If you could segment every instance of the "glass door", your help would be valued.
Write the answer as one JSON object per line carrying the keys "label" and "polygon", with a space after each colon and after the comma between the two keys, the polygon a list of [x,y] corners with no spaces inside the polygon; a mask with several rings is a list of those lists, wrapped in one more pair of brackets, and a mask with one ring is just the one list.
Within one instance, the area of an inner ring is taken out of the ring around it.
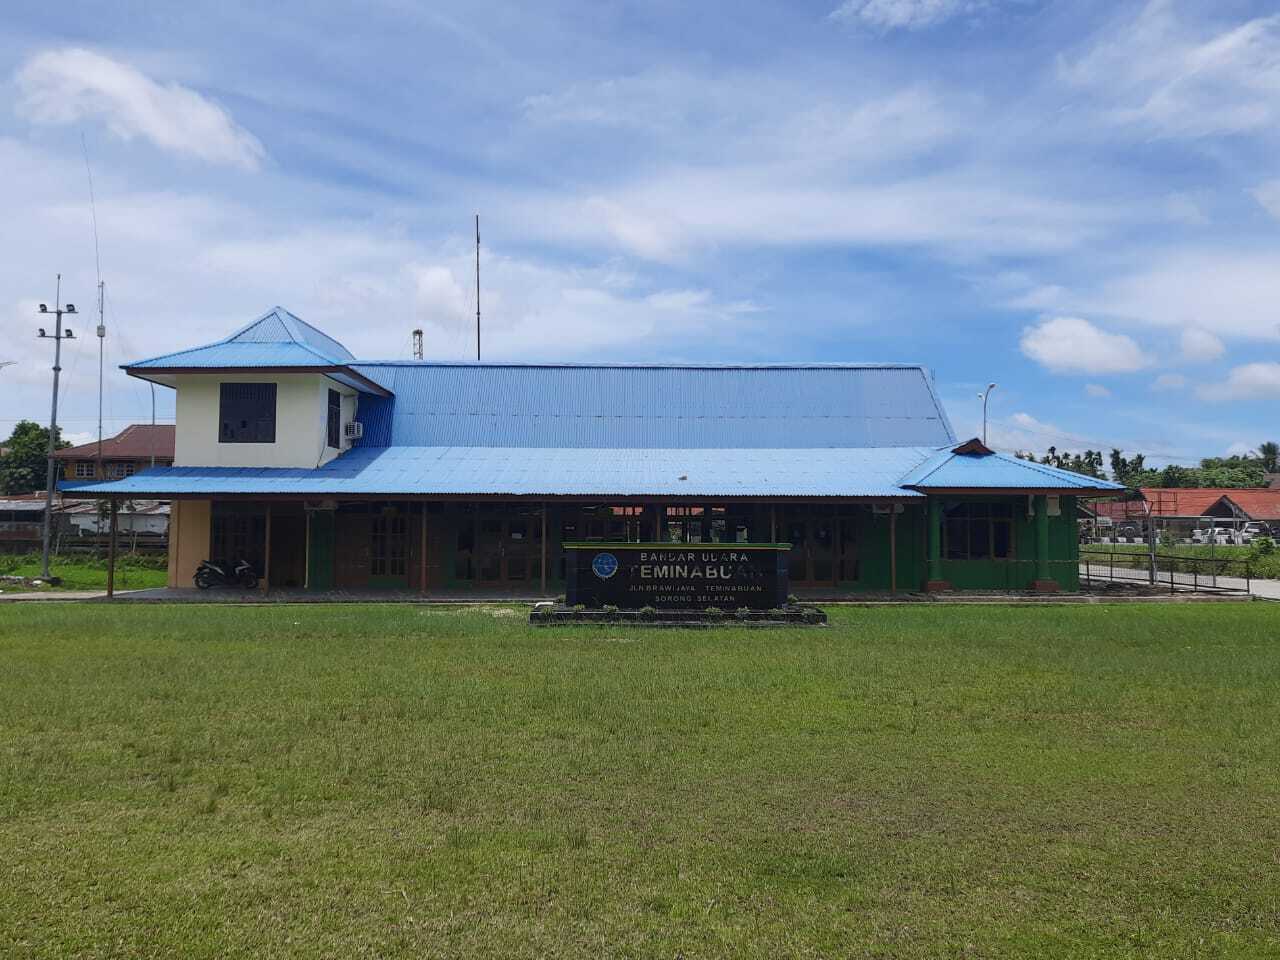
{"label": "glass door", "polygon": [[371,518],[370,525],[370,586],[407,588],[408,556],[408,517],[392,509]]}
{"label": "glass door", "polygon": [[483,583],[498,583],[503,579],[504,517],[496,510],[482,507],[479,511],[476,540],[476,547],[478,580]]}
{"label": "glass door", "polygon": [[780,528],[792,546],[788,560],[790,583],[802,587],[830,586],[835,584],[842,560],[839,549],[843,534],[841,522],[830,509],[799,507],[787,511],[785,520]]}
{"label": "glass door", "polygon": [[506,519],[504,526],[503,549],[504,574],[507,581],[521,583],[538,581],[541,577],[542,549],[542,529],[541,516],[513,514]]}

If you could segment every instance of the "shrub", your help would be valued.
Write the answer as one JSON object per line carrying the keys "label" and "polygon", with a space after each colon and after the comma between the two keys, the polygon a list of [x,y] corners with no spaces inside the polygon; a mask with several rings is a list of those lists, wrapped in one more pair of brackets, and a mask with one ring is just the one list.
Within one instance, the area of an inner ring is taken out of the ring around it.
{"label": "shrub", "polygon": [[709,606],[705,608],[705,613],[712,615],[718,615],[723,613],[724,611],[717,606]]}
{"label": "shrub", "polygon": [[656,615],[657,611],[654,607],[646,605],[642,607],[638,611],[641,617],[650,618]]}
{"label": "shrub", "polygon": [[580,604],[576,604],[571,608],[576,612],[583,612],[587,609],[584,604],[578,603]]}
{"label": "shrub", "polygon": [[602,609],[606,613],[611,614],[615,614],[619,612],[619,606],[611,604],[605,604]]}

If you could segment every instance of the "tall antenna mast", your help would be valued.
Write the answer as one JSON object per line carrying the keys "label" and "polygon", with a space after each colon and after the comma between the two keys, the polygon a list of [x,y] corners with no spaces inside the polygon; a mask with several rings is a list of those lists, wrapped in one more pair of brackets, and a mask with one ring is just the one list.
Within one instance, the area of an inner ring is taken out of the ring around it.
{"label": "tall antenna mast", "polygon": [[480,297],[480,243],[479,216],[477,212],[475,219],[476,261],[475,267],[476,279],[476,360],[479,361],[481,357],[481,320]]}
{"label": "tall antenna mast", "polygon": [[102,450],[103,438],[103,394],[104,372],[104,343],[106,332],[104,314],[105,282],[99,279],[98,286],[99,323],[96,332],[99,343],[98,423],[97,453],[98,465],[97,469],[99,474],[103,474],[103,454]]}
{"label": "tall antenna mast", "polygon": [[423,360],[423,333],[422,329],[418,328],[412,331],[411,339],[412,349],[412,357],[416,360]]}
{"label": "tall antenna mast", "polygon": [[85,162],[91,208],[91,219],[94,239],[95,267],[98,289],[99,322],[96,329],[96,333],[99,343],[98,424],[97,439],[97,462],[96,473],[100,479],[105,478],[102,458],[103,428],[104,343],[106,332],[104,313],[104,284],[101,277],[98,229],[96,217],[96,203],[86,139],[82,129],[81,136],[83,157]]}

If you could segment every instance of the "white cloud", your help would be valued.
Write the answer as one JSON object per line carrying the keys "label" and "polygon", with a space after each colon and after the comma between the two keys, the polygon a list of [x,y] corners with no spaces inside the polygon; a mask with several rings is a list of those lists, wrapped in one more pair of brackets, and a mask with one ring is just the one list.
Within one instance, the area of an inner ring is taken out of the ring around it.
{"label": "white cloud", "polygon": [[1255,362],[1234,367],[1229,373],[1225,381],[1205,385],[1197,389],[1197,394],[1204,400],[1214,402],[1261,399],[1275,397],[1280,399],[1280,362]]}
{"label": "white cloud", "polygon": [[515,200],[521,221],[555,240],[608,245],[647,259],[664,262],[684,261],[691,250],[725,246],[789,246],[834,244],[924,248],[967,259],[992,255],[1061,252],[1099,235],[1104,224],[1119,213],[1116,209],[1091,208],[1043,197],[989,171],[972,170],[884,182],[850,182],[842,176],[806,177],[802,170],[770,165],[673,170],[648,180],[582,199],[579,195]]}
{"label": "white cloud", "polygon": [[548,136],[598,153],[602,143],[627,155],[595,171],[596,182],[538,194],[514,191],[501,202],[507,216],[552,242],[613,249],[659,263],[687,263],[691,254],[724,248],[844,245],[923,248],[961,259],[1064,251],[1102,239],[1115,224],[1152,211],[1112,201],[1101,203],[1046,191],[1039,172],[986,163],[969,145],[973,131],[989,120],[981,100],[960,90],[935,90],[920,83],[889,89],[873,81],[853,88],[815,78],[657,71],[536,95],[525,100],[523,136]]}
{"label": "white cloud", "polygon": [[28,59],[15,75],[20,95],[18,112],[33,123],[49,125],[74,124],[91,117],[100,118],[114,134],[128,141],[140,137],[167,151],[193,155],[211,163],[256,170],[266,153],[258,139],[235,123],[227,111],[213,101],[178,83],[160,84],[131,65],[83,48],[68,48],[44,51]]}
{"label": "white cloud", "polygon": [[1038,325],[1024,329],[1020,345],[1024,354],[1053,372],[1105,374],[1132,372],[1147,366],[1150,362],[1136,342],[1126,335],[1107,333],[1085,319],[1073,317],[1053,317],[1045,319]]}
{"label": "white cloud", "polygon": [[884,30],[897,29],[918,30],[936,25],[960,15],[973,12],[987,5],[979,0],[846,0],[830,14],[832,19]]}
{"label": "white cloud", "polygon": [[[1088,280],[1076,291],[1063,286],[1041,287],[1007,300],[1010,306],[1029,306],[1056,311],[1085,313],[1161,327],[1188,328],[1210,333],[1221,339],[1248,338],[1274,341],[1280,333],[1280,247],[1270,247],[1264,243],[1243,244],[1225,240],[1215,247],[1186,247],[1142,257],[1140,263],[1128,271],[1123,270],[1095,285]],[[1037,290],[1051,290],[1052,297],[1037,295]]]}
{"label": "white cloud", "polygon": [[[621,358],[638,343],[651,342],[678,343],[691,336],[710,336],[745,327],[744,318],[758,309],[748,302],[721,303],[708,290],[677,289],[644,290],[631,278],[605,267],[596,269],[566,268],[512,258],[490,251],[483,262],[485,285],[482,294],[484,355],[509,359],[549,359],[614,352]],[[456,356],[460,349],[465,357],[474,343],[474,295],[470,286],[473,266],[469,254],[461,251],[447,258],[413,264],[407,269],[415,285],[414,315],[424,328],[427,352],[432,355]]]}
{"label": "white cloud", "polygon": [[1106,442],[1094,437],[1089,437],[1067,430],[1056,424],[1042,420],[1024,411],[1018,411],[1007,418],[991,419],[988,430],[988,442],[993,448],[1005,451],[1029,451],[1040,453],[1053,446],[1060,451],[1082,451],[1086,449],[1107,449]]}
{"label": "white cloud", "polygon": [[1168,137],[1199,137],[1259,131],[1272,127],[1278,115],[1277,96],[1280,92],[1280,16],[1259,17],[1216,32],[1181,20],[1170,0],[1150,0],[1136,17],[1127,17],[1103,32],[1106,38],[1077,60],[1062,63],[1061,74],[1070,84],[1093,91],[1104,105],[1104,115],[1114,124],[1145,136]]}
{"label": "white cloud", "polygon": [[1222,341],[1215,335],[1199,328],[1189,328],[1183,331],[1180,342],[1181,353],[1183,358],[1189,361],[1209,361],[1219,358],[1225,353],[1226,349]]}
{"label": "white cloud", "polygon": [[1252,191],[1252,196],[1273,218],[1280,219],[1280,179],[1272,179],[1262,183]]}
{"label": "white cloud", "polygon": [[1256,446],[1244,441],[1238,441],[1229,445],[1225,452],[1225,456],[1250,456],[1254,454],[1256,450]]}
{"label": "white cloud", "polygon": [[1158,376],[1151,385],[1151,390],[1160,392],[1181,390],[1186,387],[1188,383],[1187,378],[1180,374],[1170,373],[1166,373]]}
{"label": "white cloud", "polygon": [[1101,399],[1112,397],[1112,392],[1106,387],[1099,384],[1090,383],[1085,385],[1084,392],[1088,397]]}

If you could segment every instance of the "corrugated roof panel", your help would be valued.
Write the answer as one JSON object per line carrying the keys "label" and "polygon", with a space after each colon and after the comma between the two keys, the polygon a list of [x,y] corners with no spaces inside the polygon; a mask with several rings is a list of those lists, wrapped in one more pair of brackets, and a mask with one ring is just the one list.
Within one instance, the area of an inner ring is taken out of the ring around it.
{"label": "corrugated roof panel", "polygon": [[1050,489],[1125,490],[1122,485],[997,453],[984,455],[956,454],[944,447],[901,478],[901,484],[922,489]]}
{"label": "corrugated roof panel", "polygon": [[245,341],[241,342],[215,344],[130,364],[127,369],[220,368],[251,368],[282,366],[294,367],[333,366],[330,362],[321,358],[308,348],[295,342],[266,342]]}
{"label": "corrugated roof panel", "polygon": [[390,443],[399,445],[502,446],[606,448],[793,448],[895,446],[934,446],[954,439],[924,370],[913,366],[747,366],[699,367],[398,363],[354,365],[357,371],[394,392]]}
{"label": "corrugated roof panel", "polygon": [[247,327],[229,337],[225,342],[246,342],[265,343],[290,341],[294,339],[278,311],[273,310],[259,318]]}
{"label": "corrugated roof panel", "polygon": [[279,494],[301,496],[384,495],[631,496],[766,497],[914,497],[918,494],[898,488],[897,479],[934,451],[928,448],[708,449],[622,449],[435,447],[358,448],[317,469],[185,467],[154,468],[111,483],[63,483],[67,495],[174,496],[188,494]]}
{"label": "corrugated roof panel", "polygon": [[128,364],[125,368],[158,369],[181,367],[219,368],[223,367],[308,366],[325,366],[346,365],[354,360],[353,355],[337,341],[280,307],[276,307],[222,340],[206,345]]}

